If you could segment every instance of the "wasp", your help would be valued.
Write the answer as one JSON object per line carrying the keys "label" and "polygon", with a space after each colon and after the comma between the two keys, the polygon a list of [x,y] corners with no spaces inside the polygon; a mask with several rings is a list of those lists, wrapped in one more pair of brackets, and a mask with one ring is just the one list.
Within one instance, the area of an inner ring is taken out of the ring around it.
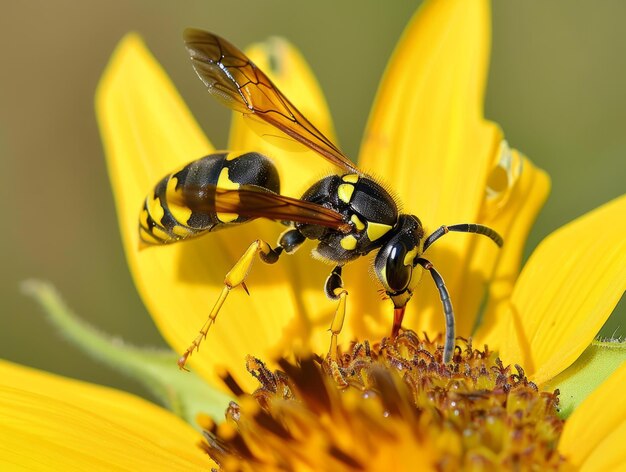
{"label": "wasp", "polygon": [[464,232],[484,235],[501,247],[503,239],[495,230],[479,224],[458,224],[441,227],[427,237],[418,216],[399,213],[397,202],[382,185],[362,171],[306,118],[272,82],[243,52],[221,37],[201,30],[186,29],[183,37],[195,71],[213,97],[233,110],[265,123],[315,152],[341,171],[323,178],[308,188],[299,199],[280,194],[280,176],[270,159],[258,153],[217,152],[192,162],[164,177],[146,199],[141,213],[139,230],[141,241],[153,245],[175,243],[260,218],[275,220],[289,226],[279,237],[275,247],[260,239],[254,241],[226,275],[223,288],[199,333],[177,362],[183,370],[188,358],[200,346],[232,289],[240,285],[247,291],[245,279],[254,261],[258,259],[272,265],[284,254],[293,254],[307,240],[317,241],[312,255],[334,266],[324,285],[325,295],[338,303],[331,325],[330,357],[336,355],[338,337],[345,319],[347,291],[342,281],[342,270],[347,263],[375,251],[373,262],[374,273],[394,308],[391,338],[396,337],[400,331],[406,306],[412,296],[412,280],[415,267],[420,266],[430,273],[439,292],[446,324],[443,360],[448,363],[452,357],[455,340],[455,325],[453,308],[442,276],[422,254],[440,238],[449,232]]}

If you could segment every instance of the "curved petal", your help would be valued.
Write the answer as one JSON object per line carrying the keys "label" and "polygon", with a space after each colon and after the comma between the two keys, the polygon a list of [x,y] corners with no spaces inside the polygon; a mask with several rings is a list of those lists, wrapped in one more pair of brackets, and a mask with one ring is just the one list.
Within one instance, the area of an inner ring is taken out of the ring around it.
{"label": "curved petal", "polygon": [[615,470],[626,463],[626,412],[626,398],[623,389],[626,384],[626,364],[623,364],[595,391],[577,408],[565,424],[558,448],[560,453],[566,456],[570,463],[584,472]]}
{"label": "curved petal", "polygon": [[626,288],[626,194],[570,223],[553,233],[540,244],[525,266],[516,284],[506,316],[498,320],[494,331],[500,334],[499,343],[492,348],[498,349],[504,362],[515,362],[523,365],[528,375],[537,383],[545,382],[572,364],[591,342],[613,310]]}
{"label": "curved petal", "polygon": [[[331,269],[328,265],[313,259],[309,253],[314,243],[308,242],[295,255],[283,256],[278,264],[271,266],[260,264],[254,269],[255,276],[263,280],[273,280],[280,291],[275,297],[282,303],[271,307],[270,313],[266,310],[264,318],[250,321],[254,323],[266,323],[265,317],[271,313],[275,318],[278,311],[291,322],[287,327],[276,326],[272,328],[281,338],[279,349],[283,355],[288,355],[300,346],[310,345],[317,352],[324,352],[329,346],[328,329],[336,304],[328,300],[323,291],[324,282]],[[285,39],[274,37],[265,42],[255,44],[245,50],[248,56],[319,130],[335,143],[337,143],[331,116],[323,93],[312,71],[298,50]],[[300,197],[308,187],[319,179],[338,171],[334,167],[316,153],[307,149],[302,145],[281,137],[270,126],[262,127],[255,121],[245,118],[241,113],[233,113],[229,146],[237,150],[253,150],[271,157],[281,176],[281,193],[296,197]],[[280,226],[272,222],[256,222],[245,230],[249,241],[256,237],[260,228],[274,234],[268,242],[273,243],[281,231]],[[284,301],[287,296],[295,298],[288,303]],[[253,296],[258,296],[255,288]]]}
{"label": "curved petal", "polygon": [[180,419],[156,405],[134,396],[114,390],[64,378],[0,361],[0,416],[2,423],[0,430],[0,464],[5,468],[25,470],[207,470],[216,466],[200,448],[201,435]]}
{"label": "curved petal", "polygon": [[[490,179],[490,194],[481,214],[481,222],[486,225],[498,229],[504,240],[504,246],[495,255],[491,242],[482,240],[476,246],[473,254],[471,267],[476,265],[492,263],[495,256],[499,258],[490,283],[487,289],[487,302],[478,332],[474,333],[473,338],[479,344],[495,345],[497,338],[492,336],[497,320],[508,315],[508,302],[519,274],[523,252],[529,232],[549,193],[550,183],[548,175],[515,150],[509,150],[507,144],[503,141],[500,165],[495,168]],[[480,284],[485,281],[478,278],[468,280],[463,302],[468,298],[471,306],[475,306],[483,295]],[[470,273],[478,270],[470,268]]]}
{"label": "curved petal", "polygon": [[[140,207],[146,196],[163,176],[188,162],[206,155],[212,148],[166,75],[136,35],[132,34],[122,40],[111,60],[99,85],[96,100],[96,110],[105,148],[110,176],[115,197],[122,238],[128,262],[139,293],[163,335],[176,351],[183,353],[198,332],[220,290],[226,273],[245,248],[229,243],[240,228],[183,243],[139,250],[138,221]],[[250,332],[249,325],[243,324],[234,317],[223,317],[219,324],[221,331],[218,336],[213,336],[201,354],[193,357],[199,373],[216,385],[223,386],[217,376],[216,365],[241,366],[241,380],[244,385],[253,383],[244,371],[241,351],[231,347],[234,342]],[[245,296],[235,290],[229,299],[229,305],[255,313],[265,313],[260,309],[268,306],[267,298],[255,297],[243,303]],[[257,339],[270,339],[267,329],[255,332]]]}
{"label": "curved petal", "polygon": [[[482,107],[490,44],[490,14],[488,0],[447,0],[426,2],[406,30],[387,70],[366,132],[359,163],[363,169],[385,178],[397,192],[407,212],[417,214],[430,232],[442,224],[483,223],[483,208],[487,203],[488,178],[499,162],[502,134],[497,126],[484,120]],[[458,334],[470,335],[481,298],[467,298],[468,282],[477,278],[483,287],[493,272],[499,254],[495,246],[489,247],[490,257],[488,263],[469,253],[477,246],[479,237],[466,235],[450,235],[434,245],[427,255],[444,277],[457,312]],[[434,329],[441,332],[443,327],[443,315],[437,291],[429,279],[416,288],[415,301],[407,306],[406,326],[416,329]],[[380,306],[370,296],[359,307],[367,313],[374,306]]]}

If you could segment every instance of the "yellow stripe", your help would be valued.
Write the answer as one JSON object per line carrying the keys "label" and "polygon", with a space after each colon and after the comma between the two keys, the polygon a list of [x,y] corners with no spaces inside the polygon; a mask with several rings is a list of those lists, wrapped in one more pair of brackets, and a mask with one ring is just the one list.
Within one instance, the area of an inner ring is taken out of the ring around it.
{"label": "yellow stripe", "polygon": [[231,190],[235,189],[239,189],[240,184],[232,181],[229,176],[229,169],[225,166],[221,171],[218,180],[217,187],[220,188]]}
{"label": "yellow stripe", "polygon": [[193,230],[180,225],[175,225],[171,230],[174,234],[183,238],[184,238],[194,233],[194,231]]}
{"label": "yellow stripe", "polygon": [[162,218],[164,215],[164,210],[161,204],[160,198],[154,198],[150,201],[148,196],[146,203],[149,213],[152,218],[156,223],[160,223]]}
{"label": "yellow stripe", "polygon": [[140,227],[139,230],[140,239],[144,242],[148,244],[158,244],[163,242],[157,239],[142,227]]}
{"label": "yellow stripe", "polygon": [[340,200],[346,203],[349,203],[355,188],[352,184],[340,184],[337,190],[338,196]]}
{"label": "yellow stripe", "polygon": [[239,215],[236,213],[234,213],[216,212],[216,215],[219,221],[223,223],[229,223],[237,219]]}
{"label": "yellow stripe", "polygon": [[355,226],[358,231],[363,231],[361,230],[365,229],[365,224],[360,220],[356,214],[354,214],[351,216],[351,220],[352,222]]}
{"label": "yellow stripe", "polygon": [[388,289],[389,287],[388,281],[386,277],[386,269],[383,267],[382,271],[376,271],[377,274],[382,284],[385,289]]}
{"label": "yellow stripe", "polygon": [[231,161],[236,159],[243,155],[245,153],[239,152],[230,152],[226,154],[225,160],[227,161]]}
{"label": "yellow stripe", "polygon": [[417,257],[418,253],[418,248],[416,247],[410,251],[406,254],[404,259],[403,262],[405,266],[408,266],[413,264],[413,260]]}
{"label": "yellow stripe", "polygon": [[165,231],[160,227],[156,226],[152,228],[152,235],[163,242],[167,242],[172,240],[172,237]]}
{"label": "yellow stripe", "polygon": [[370,241],[374,241],[385,235],[388,231],[392,229],[392,226],[368,221],[367,224],[367,234]]}
{"label": "yellow stripe", "polygon": [[173,175],[171,175],[168,180],[166,188],[166,196],[168,201],[175,196],[175,195],[180,192],[176,189],[176,187],[178,183],[178,178]]}
{"label": "yellow stripe", "polygon": [[168,207],[174,219],[179,223],[186,226],[192,214],[192,210],[188,208],[173,204],[169,204]]}
{"label": "yellow stripe", "polygon": [[166,197],[168,205],[168,208],[176,222],[185,226],[192,214],[192,210],[191,209],[180,204],[182,203],[181,199],[180,190],[176,190],[177,178],[172,176],[168,181],[166,189]]}
{"label": "yellow stripe", "polygon": [[345,250],[352,250],[356,248],[357,243],[357,239],[352,235],[348,235],[341,239],[340,244]]}
{"label": "yellow stripe", "polygon": [[[217,186],[224,189],[235,190],[240,188],[240,184],[232,181],[229,176],[229,169],[225,166],[220,173]],[[216,212],[216,215],[219,221],[223,223],[229,223],[237,219],[239,215],[235,213],[226,213]]]}
{"label": "yellow stripe", "polygon": [[348,175],[344,175],[342,178],[343,181],[346,182],[354,184],[358,181],[359,177],[358,174],[346,174]]}
{"label": "yellow stripe", "polygon": [[150,226],[148,224],[148,215],[149,215],[147,210],[144,205],[144,207],[140,213],[140,219],[139,217],[140,222],[140,226],[148,228],[146,227]]}

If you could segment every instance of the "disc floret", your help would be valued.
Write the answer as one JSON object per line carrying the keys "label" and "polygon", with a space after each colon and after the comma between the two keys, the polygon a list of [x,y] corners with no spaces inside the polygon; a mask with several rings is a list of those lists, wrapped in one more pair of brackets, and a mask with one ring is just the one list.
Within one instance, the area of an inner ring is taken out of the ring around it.
{"label": "disc floret", "polygon": [[545,470],[566,468],[566,464],[555,448],[564,423],[557,415],[558,392],[540,392],[536,385],[527,379],[521,366],[505,366],[486,346],[481,350],[474,348],[470,341],[461,340],[456,346],[451,364],[442,363],[443,349],[435,342],[407,330],[393,340],[385,339],[372,345],[367,342],[355,343],[335,360],[313,357],[294,362],[279,360],[280,370],[272,371],[259,359],[248,357],[247,369],[261,384],[252,395],[244,394],[230,376],[225,379],[237,397],[226,413],[226,425],[207,424],[205,450],[226,470],[368,470],[413,470],[420,463],[424,469],[441,470]]}

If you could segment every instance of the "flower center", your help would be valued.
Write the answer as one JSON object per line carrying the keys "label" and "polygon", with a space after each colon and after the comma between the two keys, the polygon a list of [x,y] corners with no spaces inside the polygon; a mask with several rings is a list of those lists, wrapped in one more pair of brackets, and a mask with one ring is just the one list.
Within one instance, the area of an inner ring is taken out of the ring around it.
{"label": "flower center", "polygon": [[252,395],[243,394],[231,377],[224,379],[238,398],[226,411],[226,423],[206,425],[204,450],[225,470],[395,470],[556,470],[568,466],[555,449],[564,423],[557,415],[558,393],[541,392],[525,376],[521,367],[504,366],[486,346],[483,351],[472,348],[471,342],[459,340],[451,364],[442,364],[442,350],[437,344],[410,331],[404,331],[394,340],[384,339],[372,346],[367,342],[353,344],[351,351],[341,355],[337,361],[309,358],[294,364],[283,359],[279,363],[281,370],[272,373],[259,359],[248,358],[247,368],[261,385]]}

